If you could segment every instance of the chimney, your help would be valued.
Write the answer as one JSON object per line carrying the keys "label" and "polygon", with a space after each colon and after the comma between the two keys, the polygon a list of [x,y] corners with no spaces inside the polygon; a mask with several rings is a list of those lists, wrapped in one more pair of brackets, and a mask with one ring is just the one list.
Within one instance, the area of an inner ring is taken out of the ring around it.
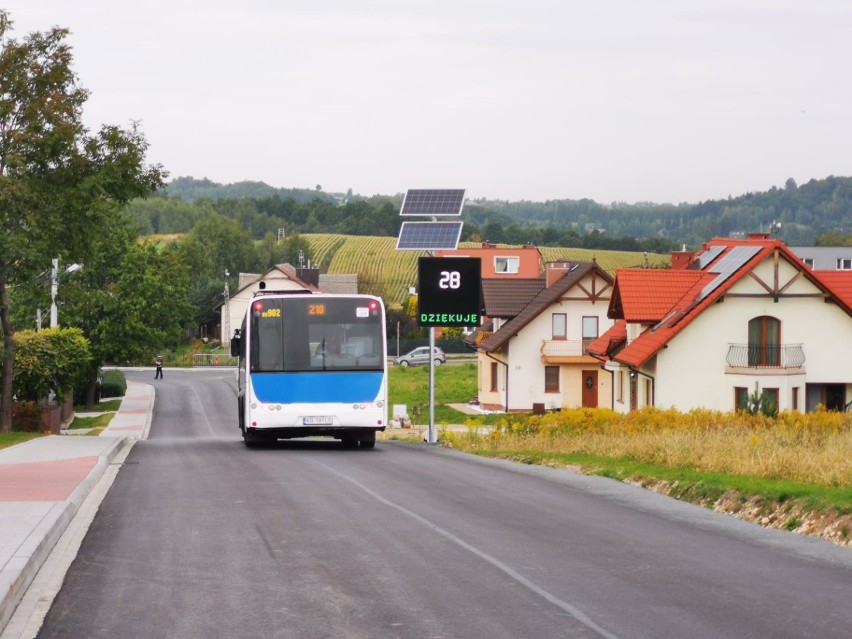
{"label": "chimney", "polygon": [[758,232],[750,232],[747,236],[749,240],[770,240],[771,236],[770,233]]}
{"label": "chimney", "polygon": [[672,270],[686,270],[695,258],[696,252],[686,251],[684,246],[683,250],[671,252],[671,266]]}
{"label": "chimney", "polygon": [[571,271],[573,264],[567,260],[560,260],[555,262],[548,262],[546,265],[546,287],[549,287],[565,275]]}
{"label": "chimney", "polygon": [[319,269],[315,268],[297,268],[296,271],[297,277],[304,282],[314,287],[318,287],[319,281]]}

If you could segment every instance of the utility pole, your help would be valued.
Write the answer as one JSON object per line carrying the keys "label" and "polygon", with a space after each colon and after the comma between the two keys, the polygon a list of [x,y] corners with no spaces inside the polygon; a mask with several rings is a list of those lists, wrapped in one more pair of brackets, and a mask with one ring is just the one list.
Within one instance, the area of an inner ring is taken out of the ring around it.
{"label": "utility pole", "polygon": [[225,273],[224,294],[224,300],[222,308],[221,325],[221,340],[223,347],[228,346],[230,342],[230,319],[229,296],[229,272],[226,268]]}
{"label": "utility pole", "polygon": [[56,299],[58,291],[58,258],[54,258],[52,262],[50,277],[51,287],[51,297],[50,320],[50,327],[55,329],[58,325],[58,316],[57,312]]}

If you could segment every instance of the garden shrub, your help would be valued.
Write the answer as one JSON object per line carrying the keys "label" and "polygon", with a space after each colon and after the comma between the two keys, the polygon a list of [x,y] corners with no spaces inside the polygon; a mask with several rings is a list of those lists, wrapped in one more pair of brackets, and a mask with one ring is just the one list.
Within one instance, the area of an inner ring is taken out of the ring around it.
{"label": "garden shrub", "polygon": [[123,397],[126,393],[127,385],[125,376],[123,372],[119,370],[108,370],[103,373],[100,389],[100,396],[108,398],[111,397]]}

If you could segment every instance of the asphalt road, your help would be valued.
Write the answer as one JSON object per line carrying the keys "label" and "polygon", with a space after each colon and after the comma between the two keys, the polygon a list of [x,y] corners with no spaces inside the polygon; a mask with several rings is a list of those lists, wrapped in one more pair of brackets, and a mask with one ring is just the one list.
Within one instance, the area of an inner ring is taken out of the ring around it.
{"label": "asphalt road", "polygon": [[[336,442],[300,441],[260,450],[245,449],[237,431],[232,373],[226,371],[170,372],[156,384],[156,403],[150,438],[135,445],[99,511],[41,631],[40,637],[92,637],[483,638],[617,637],[622,638],[852,638],[852,553],[827,543],[760,528],[603,478],[589,478],[562,471],[481,460],[435,447],[379,442],[374,450],[345,450]],[[147,372],[127,376],[147,382]]]}

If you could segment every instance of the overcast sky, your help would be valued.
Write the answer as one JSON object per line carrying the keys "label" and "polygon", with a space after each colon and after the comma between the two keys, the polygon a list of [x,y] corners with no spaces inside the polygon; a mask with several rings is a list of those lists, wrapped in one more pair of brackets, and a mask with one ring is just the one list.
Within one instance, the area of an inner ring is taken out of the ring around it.
{"label": "overcast sky", "polygon": [[410,188],[465,188],[469,198],[531,200],[591,198],[599,202],[695,202],[781,187],[790,176],[799,182],[852,174],[852,81],[852,4],[847,0],[249,0],[147,0],[0,0],[15,24],[14,37],[60,25],[71,30],[75,72],[92,95],[84,110],[89,127],[139,120],[150,145],[148,160],[162,164],[172,177],[191,176],[225,183],[256,179],[277,187],[321,188],[367,195],[401,193]]}

